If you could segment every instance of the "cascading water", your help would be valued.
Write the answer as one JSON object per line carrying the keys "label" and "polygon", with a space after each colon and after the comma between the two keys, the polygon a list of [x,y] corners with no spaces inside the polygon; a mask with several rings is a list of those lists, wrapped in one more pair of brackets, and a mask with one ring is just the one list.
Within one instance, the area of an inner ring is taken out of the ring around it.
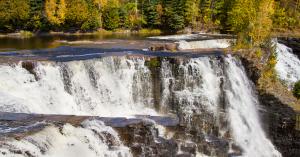
{"label": "cascading water", "polygon": [[[220,101],[222,96],[222,80],[225,80],[224,92],[227,102],[226,107],[228,119],[233,140],[236,144],[242,148],[243,152],[243,156],[255,157],[277,157],[281,156],[271,142],[266,136],[260,124],[259,117],[257,111],[258,101],[253,90],[251,83],[248,79],[241,63],[233,57],[229,56],[224,58],[224,72],[221,61],[219,61],[213,58],[205,57],[203,58],[191,59],[187,62],[181,61],[177,71],[172,70],[172,65],[167,61],[163,62],[162,67],[162,78],[163,86],[162,105],[163,105],[172,100],[171,108],[174,103],[179,105],[180,110],[189,120],[191,115],[200,113],[207,110],[214,115],[215,118],[218,118],[222,101]],[[178,73],[176,77],[174,73]]]}
{"label": "cascading water", "polygon": [[[242,66],[236,58],[229,56],[222,57],[178,58],[173,62],[163,58],[160,65],[160,80],[161,96],[160,101],[154,101],[152,71],[146,65],[145,57],[105,57],[100,59],[66,62],[36,62],[34,72],[22,67],[22,64],[6,65],[0,65],[0,111],[13,112],[89,115],[117,117],[124,116],[132,116],[137,114],[148,115],[157,115],[161,112],[166,113],[171,112],[188,119],[194,115],[204,114],[209,116],[206,119],[218,127],[222,111],[228,118],[228,129],[219,127],[217,136],[221,138],[226,137],[225,132],[229,130],[234,143],[243,150],[243,156],[254,156],[258,157],[281,156],[267,138],[260,124],[257,108],[258,101]],[[82,127],[76,127],[66,124],[61,130],[56,127],[51,126],[38,133],[29,136],[20,141],[13,140],[5,141],[0,151],[9,154],[8,149],[15,148],[23,152],[18,156],[25,156],[24,153],[28,152],[37,156],[69,156],[73,153],[80,155],[76,150],[82,149],[86,156],[131,156],[128,148],[124,147],[117,135],[111,128],[94,121],[83,122]],[[105,128],[118,141],[116,147],[112,149],[95,134],[101,134],[101,128]],[[214,131],[207,130],[208,126],[201,124],[193,124],[186,127],[204,126],[200,130],[205,133],[203,140],[209,140],[207,135]],[[160,111],[154,109],[154,102],[160,102]],[[193,141],[192,137],[188,140]]]}
{"label": "cascading water", "polygon": [[244,156],[251,157],[255,156],[266,157],[277,157],[281,156],[279,152],[275,149],[270,140],[267,139],[265,134],[261,126],[257,112],[258,101],[256,97],[251,84],[246,75],[241,63],[229,56],[229,57],[225,59],[226,64],[225,71],[227,80],[225,84],[225,93],[228,103],[228,110],[229,120],[231,127],[234,140],[244,151]]}
{"label": "cascading water", "polygon": [[280,79],[281,79],[286,83],[289,88],[289,89],[293,88],[294,83],[300,80],[300,61],[298,57],[294,54],[292,49],[282,44],[275,42],[276,47],[277,59],[277,63],[275,68],[277,72]]}
{"label": "cascading water", "polygon": [[[171,99],[177,101],[176,104],[178,104],[183,108],[185,114],[190,114],[196,111],[199,112],[202,107],[208,110],[213,113],[217,113],[220,93],[220,80],[219,76],[221,72],[217,60],[212,58],[206,57],[202,57],[204,58],[191,59],[187,62],[181,61],[178,66],[177,74],[178,72],[178,78],[175,77],[172,71],[172,65],[168,61],[164,61],[161,68],[163,87],[163,91],[162,96],[163,98],[161,103],[162,105],[169,104]],[[171,95],[172,91],[175,94]]]}
{"label": "cascading water", "polygon": [[0,143],[0,156],[7,157],[37,156],[42,157],[80,157],[84,156],[91,157],[130,157],[132,156],[128,147],[125,147],[120,140],[117,134],[114,130],[109,127],[105,126],[102,122],[95,120],[87,120],[82,123],[82,127],[75,127],[71,125],[67,124],[60,128],[52,126],[48,127],[42,131],[33,135],[28,136],[23,139],[19,141],[12,139],[6,139],[8,140]]}
{"label": "cascading water", "polygon": [[218,48],[226,48],[230,47],[231,43],[235,41],[227,39],[226,39],[215,39],[213,40],[194,41],[189,41],[189,42],[182,40],[178,42],[178,49],[182,50],[197,49],[201,49]]}
{"label": "cascading water", "polygon": [[4,65],[0,65],[0,110],[8,112],[43,113],[46,114],[65,114],[86,115],[109,116],[130,116],[136,114],[156,114],[153,108],[151,87],[151,75],[149,70],[144,64],[144,59],[132,59],[108,57],[109,58],[98,59],[86,61],[76,61],[64,63],[52,63],[48,62],[42,63],[37,63],[35,70],[38,80],[19,64],[14,66]]}

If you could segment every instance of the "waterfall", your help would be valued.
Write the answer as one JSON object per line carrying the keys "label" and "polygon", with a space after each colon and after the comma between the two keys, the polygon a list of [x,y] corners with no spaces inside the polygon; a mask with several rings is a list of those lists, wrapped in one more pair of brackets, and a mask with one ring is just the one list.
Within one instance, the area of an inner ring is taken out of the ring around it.
{"label": "waterfall", "polygon": [[[221,57],[179,58],[161,58],[158,88],[161,93],[159,100],[155,100],[152,74],[153,70],[146,66],[146,57],[107,57],[82,61],[60,62],[36,62],[34,71],[23,68],[22,63],[0,65],[0,111],[11,112],[88,115],[118,117],[125,116],[130,117],[136,115],[157,115],[173,113],[185,120],[188,124],[185,129],[196,128],[201,134],[200,142],[208,142],[210,135],[232,142],[242,149],[242,156],[269,157],[277,157],[281,156],[267,137],[262,129],[257,109],[259,104],[251,82],[247,77],[242,65],[238,59],[229,56]],[[103,125],[100,121],[84,121],[81,126],[77,127],[66,124],[60,128],[52,125],[37,133],[28,136],[19,141],[10,139],[1,142],[0,151],[5,153],[9,156],[14,156],[9,149],[21,150],[20,156],[24,156],[29,153],[35,156],[120,156],[131,156],[129,149],[123,145],[115,131],[110,127]],[[113,145],[103,137],[103,132],[109,133],[114,140]],[[186,140],[190,143],[199,141],[194,140],[190,132],[183,132],[189,136]],[[159,136],[165,135],[168,130],[159,125]],[[227,126],[220,126],[222,121],[229,121],[223,124]],[[200,146],[198,156],[203,153]],[[161,107],[155,109],[156,104]],[[200,115],[197,120],[192,119]],[[196,123],[198,119],[202,123]]]}
{"label": "waterfall", "polygon": [[69,124],[64,125],[61,129],[53,126],[50,126],[45,129],[44,130],[33,135],[28,136],[19,141],[12,139],[7,139],[7,141],[0,141],[0,156],[9,157],[37,156],[40,157],[80,157],[84,156],[91,157],[130,157],[132,156],[128,147],[125,147],[120,140],[117,134],[114,130],[109,127],[105,126],[102,122],[95,120],[87,120],[82,123],[82,127],[75,127]]}
{"label": "waterfall", "polygon": [[292,49],[282,44],[276,42],[275,45],[276,45],[277,63],[275,68],[278,74],[279,78],[283,80],[289,88],[290,89],[292,89],[295,82],[299,81],[300,79],[300,61],[298,57],[294,54],[293,53]]}
{"label": "waterfall", "polygon": [[241,63],[232,57],[230,56],[225,59],[226,65],[226,74],[227,80],[225,90],[226,95],[228,103],[228,109],[229,121],[231,126],[232,132],[233,137],[236,142],[244,151],[244,156],[251,157],[255,156],[258,157],[276,157],[281,156],[280,154],[274,147],[270,140],[267,139],[265,134],[261,126],[258,115],[257,111],[258,101],[251,84],[249,80],[246,75]]}
{"label": "waterfall", "polygon": [[86,61],[76,61],[63,63],[45,62],[38,62],[35,68],[35,72],[38,79],[32,74],[21,66],[21,63],[16,65],[0,65],[0,110],[8,112],[43,113],[46,114],[65,114],[86,115],[109,116],[130,116],[136,114],[150,114],[154,115],[157,113],[153,110],[151,76],[149,69],[144,64],[144,59],[128,59],[124,57],[109,57],[101,59],[97,59]]}
{"label": "waterfall", "polygon": [[218,108],[220,92],[220,80],[219,76],[220,70],[219,64],[217,60],[212,58],[206,57],[201,58],[191,59],[186,62],[182,61],[179,65],[177,73],[179,73],[175,77],[172,71],[172,66],[167,60],[163,61],[161,71],[163,86],[162,100],[161,105],[163,106],[171,103],[172,96],[174,96],[173,100],[177,101],[176,104],[179,104],[185,114],[190,114],[196,111],[199,112],[202,107],[208,110],[213,113],[218,113]]}
{"label": "waterfall", "polygon": [[[233,57],[229,56],[225,57],[224,66],[225,71],[222,70],[221,62],[215,59],[207,57],[201,58],[191,59],[187,62],[181,61],[177,71],[172,71],[172,67],[168,61],[164,61],[162,67],[162,83],[163,81],[162,105],[167,104],[166,102],[173,100],[173,104],[178,104],[181,111],[189,118],[194,113],[198,114],[204,110],[207,110],[213,114],[216,119],[219,116],[220,106],[217,106],[221,103],[220,99],[222,96],[221,80],[226,79],[225,83],[224,92],[226,96],[227,104],[227,111],[232,137],[235,143],[243,149],[243,156],[251,157],[253,156],[260,157],[281,156],[271,142],[266,136],[261,126],[257,108],[259,104],[251,83],[247,77],[241,63]],[[173,74],[177,72],[177,76]]]}

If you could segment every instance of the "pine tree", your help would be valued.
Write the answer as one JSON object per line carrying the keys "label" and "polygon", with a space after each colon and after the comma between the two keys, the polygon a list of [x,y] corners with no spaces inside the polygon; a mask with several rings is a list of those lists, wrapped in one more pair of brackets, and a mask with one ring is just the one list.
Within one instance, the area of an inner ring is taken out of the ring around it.
{"label": "pine tree", "polygon": [[42,0],[30,0],[30,21],[28,21],[27,25],[27,29],[35,31],[42,29],[44,29],[43,25],[45,20],[45,17],[43,15],[44,5],[44,1]]}
{"label": "pine tree", "polygon": [[161,19],[163,14],[163,10],[162,6],[159,2],[158,0],[153,0],[151,1],[146,1],[144,4],[143,11],[143,15],[147,26],[151,28],[157,28],[161,26]]}
{"label": "pine tree", "polygon": [[184,28],[185,24],[183,23],[185,22],[184,17],[184,9],[183,11],[184,5],[184,0],[163,0],[164,13],[164,17],[163,22],[164,20],[165,28],[168,29],[170,31],[176,32],[177,31]]}

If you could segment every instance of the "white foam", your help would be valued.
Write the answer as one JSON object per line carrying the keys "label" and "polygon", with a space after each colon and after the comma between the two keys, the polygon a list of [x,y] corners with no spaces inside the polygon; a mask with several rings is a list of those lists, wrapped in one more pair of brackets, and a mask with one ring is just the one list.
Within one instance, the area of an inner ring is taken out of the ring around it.
{"label": "white foam", "polygon": [[[180,89],[174,89],[175,77],[172,71],[172,66],[166,60],[162,64],[162,72],[161,70],[162,78],[163,91],[162,95],[161,106],[165,106],[165,105],[170,103],[170,98],[172,92],[176,93],[174,96],[185,109],[186,114],[192,114],[194,109],[200,108],[196,104],[201,104],[206,105],[206,108],[211,112],[216,113],[218,112],[217,108],[219,103],[220,88],[220,79],[217,73],[219,69],[217,67],[217,62],[207,57],[191,59],[186,63],[181,62],[179,66],[179,72],[183,74],[181,81]],[[170,85],[173,84],[173,87]]]}
{"label": "white foam", "polygon": [[279,43],[274,43],[276,44],[277,62],[275,68],[280,79],[281,79],[286,83],[290,90],[291,89],[292,89],[294,85],[294,83],[300,80],[300,61],[298,57],[294,54],[293,53],[292,49],[284,45]]}
{"label": "white foam", "polygon": [[[81,127],[75,127],[71,125],[67,124],[62,127],[62,129],[52,126],[49,127],[40,132],[33,135],[28,136],[21,140],[9,139],[6,141],[1,143],[0,148],[0,156],[7,157],[18,157],[29,156],[25,154],[30,154],[34,156],[45,157],[81,157],[85,156],[90,157],[131,157],[132,155],[130,152],[129,148],[124,146],[120,140],[117,133],[113,129],[109,127],[104,125],[99,121],[94,120],[90,121],[85,121]],[[110,146],[106,140],[112,140],[113,146]],[[112,137],[105,137],[108,133]],[[18,153],[14,153],[12,150],[18,151]]]}
{"label": "white foam", "polygon": [[178,49],[181,50],[199,49],[217,48],[223,49],[221,48],[227,48],[231,46],[231,42],[233,42],[233,40],[227,39],[212,39],[214,40],[210,40],[194,41],[186,41],[182,40],[178,42]]}
{"label": "white foam", "polygon": [[235,141],[243,150],[243,156],[248,157],[280,157],[281,155],[275,148],[271,142],[266,136],[261,126],[258,114],[257,107],[259,103],[255,94],[252,86],[243,68],[241,68],[242,64],[233,57],[229,56],[229,57],[225,59],[226,63],[226,71],[227,79],[225,91],[229,106],[228,110],[229,116],[229,121],[232,131],[232,135]]}
{"label": "white foam", "polygon": [[154,109],[152,99],[152,84],[150,71],[144,64],[144,59],[127,59],[124,57],[113,58],[115,57],[110,57],[106,58],[86,61],[76,61],[58,64],[49,62],[43,62],[37,63],[36,72],[39,80],[35,80],[35,77],[19,65],[10,66],[8,65],[0,65],[0,111],[13,112],[38,113],[49,114],[66,114],[85,115],[108,116],[131,116],[136,114],[157,115]]}

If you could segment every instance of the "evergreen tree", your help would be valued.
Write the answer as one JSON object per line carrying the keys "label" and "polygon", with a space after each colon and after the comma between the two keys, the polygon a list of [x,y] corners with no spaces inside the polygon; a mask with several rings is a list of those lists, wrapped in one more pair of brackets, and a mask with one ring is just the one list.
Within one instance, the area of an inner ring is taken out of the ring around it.
{"label": "evergreen tree", "polygon": [[169,30],[170,31],[176,32],[177,31],[184,28],[185,24],[184,26],[185,19],[184,21],[184,9],[183,11],[184,4],[184,0],[163,0],[164,14],[164,20],[165,28]]}
{"label": "evergreen tree", "polygon": [[145,21],[146,26],[152,28],[157,28],[161,26],[161,19],[163,14],[163,10],[162,6],[159,2],[158,0],[153,0],[151,1],[146,1],[144,4],[143,14]]}
{"label": "evergreen tree", "polygon": [[44,5],[44,1],[42,0],[30,0],[30,19],[26,25],[27,29],[35,31],[47,28],[43,27],[45,24],[45,17],[43,15]]}

